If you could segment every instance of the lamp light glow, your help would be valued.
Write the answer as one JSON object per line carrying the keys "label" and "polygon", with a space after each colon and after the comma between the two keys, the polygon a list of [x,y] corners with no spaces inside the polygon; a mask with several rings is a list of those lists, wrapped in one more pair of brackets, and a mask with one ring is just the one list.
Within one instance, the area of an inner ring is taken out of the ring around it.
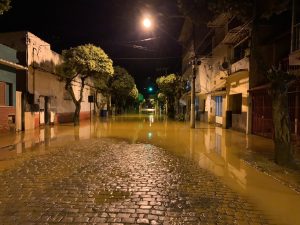
{"label": "lamp light glow", "polygon": [[144,27],[149,28],[152,26],[152,23],[150,19],[149,18],[145,18],[143,21],[143,23]]}

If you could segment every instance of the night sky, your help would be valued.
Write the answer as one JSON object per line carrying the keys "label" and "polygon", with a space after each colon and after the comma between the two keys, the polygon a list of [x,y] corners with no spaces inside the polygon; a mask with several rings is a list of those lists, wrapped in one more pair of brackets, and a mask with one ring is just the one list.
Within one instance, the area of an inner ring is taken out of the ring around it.
{"label": "night sky", "polygon": [[[141,93],[148,86],[155,82],[156,77],[174,72],[180,72],[180,63],[181,49],[180,45],[177,41],[183,20],[178,11],[176,4],[176,0],[12,0],[12,8],[0,17],[0,32],[26,30],[31,32],[51,44],[53,50],[59,53],[64,49],[87,43],[91,43],[101,47],[114,61],[114,65],[118,65],[126,68],[135,79]],[[145,14],[149,14],[155,21],[155,26],[149,32],[142,27],[141,21]],[[148,38],[152,39],[149,41],[140,41]]]}

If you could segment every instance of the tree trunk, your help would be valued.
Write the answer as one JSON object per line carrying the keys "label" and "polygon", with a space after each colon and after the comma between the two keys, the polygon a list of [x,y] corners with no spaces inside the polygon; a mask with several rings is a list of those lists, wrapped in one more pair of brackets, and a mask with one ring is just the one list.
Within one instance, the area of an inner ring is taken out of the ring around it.
{"label": "tree trunk", "polygon": [[168,100],[169,98],[168,105],[168,114],[167,114],[169,118],[170,118],[174,119],[175,117],[175,102],[173,97],[169,97]]}
{"label": "tree trunk", "polygon": [[74,125],[75,126],[79,125],[80,117],[81,103],[83,98],[83,94],[85,83],[85,79],[83,76],[81,79],[80,95],[78,101],[76,98],[73,89],[72,84],[73,78],[71,79],[67,79],[66,81],[65,88],[71,96],[72,99],[74,104],[75,104],[75,110],[73,119]]}
{"label": "tree trunk", "polygon": [[293,158],[292,154],[292,150],[290,126],[290,119],[288,109],[288,101],[287,84],[281,81],[281,84],[273,85],[272,90],[272,111],[273,117],[274,133],[275,155],[275,162],[280,165],[286,166],[290,164]]}
{"label": "tree trunk", "polygon": [[106,96],[107,100],[107,115],[112,115],[111,108],[111,95],[108,95]]}
{"label": "tree trunk", "polygon": [[80,118],[80,114],[81,106],[80,102],[76,102],[75,105],[75,111],[73,120],[74,122],[74,126],[78,126],[79,124]]}

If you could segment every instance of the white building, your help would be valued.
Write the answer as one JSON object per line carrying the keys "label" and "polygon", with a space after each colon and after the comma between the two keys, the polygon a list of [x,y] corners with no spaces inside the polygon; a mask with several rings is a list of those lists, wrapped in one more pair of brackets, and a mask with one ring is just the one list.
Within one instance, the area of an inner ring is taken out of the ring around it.
{"label": "white building", "polygon": [[[196,86],[196,111],[197,119],[204,122],[214,123],[225,128],[230,128],[248,133],[250,120],[248,106],[249,96],[248,92],[249,88],[249,34],[247,24],[242,24],[234,18],[232,18],[226,14],[221,14],[216,18],[207,24],[207,28],[200,27],[192,24],[189,20],[186,20],[182,29],[180,40],[186,48],[183,55],[182,66],[183,70],[182,72],[184,77],[191,77],[192,69],[189,62],[195,51],[197,57],[201,60],[201,64],[197,67]],[[190,105],[190,93],[184,96],[188,105]],[[189,114],[189,107],[187,107],[187,114]]]}
{"label": "white building", "polygon": [[[32,129],[47,124],[51,124],[67,122],[71,122],[72,120],[75,109],[74,103],[65,89],[65,84],[55,72],[55,67],[61,63],[62,59],[61,55],[51,50],[51,45],[33,34],[29,32],[13,32],[9,33],[0,33],[0,42],[17,50],[17,57],[21,65],[29,69],[26,71],[17,71],[17,75],[23,79],[19,81],[19,85],[22,92],[22,130]],[[83,100],[81,107],[80,119],[88,119],[90,116],[90,104],[88,101],[88,96],[94,94],[91,81],[88,85],[85,86],[83,94]],[[80,88],[79,83],[73,81],[73,89],[76,96],[78,97]],[[94,110],[94,104],[92,104],[92,110]]]}

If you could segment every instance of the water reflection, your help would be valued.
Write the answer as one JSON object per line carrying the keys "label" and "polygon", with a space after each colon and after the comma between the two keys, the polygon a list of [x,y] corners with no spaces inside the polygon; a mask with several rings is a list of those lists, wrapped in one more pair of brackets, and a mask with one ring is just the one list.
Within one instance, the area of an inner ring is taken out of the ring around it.
{"label": "water reflection", "polygon": [[[206,124],[200,124],[193,130],[190,129],[188,124],[169,121],[154,116],[152,120],[149,115],[148,119],[143,118],[138,122],[131,117],[128,121],[125,117],[116,118],[114,122],[107,122],[111,124],[105,128],[100,122],[95,133],[95,137],[110,137],[125,138],[131,142],[135,143],[137,141],[152,144],[163,148],[185,157],[187,157],[197,162],[201,168],[211,171],[215,175],[221,178],[225,184],[237,191],[247,196],[260,209],[271,216],[276,221],[280,224],[298,224],[294,221],[300,221],[300,216],[296,211],[300,206],[300,196],[286,187],[280,184],[273,179],[253,168],[240,159],[240,152],[245,151],[249,148],[259,151],[260,146],[265,149],[269,149],[273,147],[271,141],[259,137],[247,136],[241,133],[216,127]],[[153,121],[148,125],[149,121]]]}
{"label": "water reflection", "polygon": [[260,209],[271,216],[276,221],[280,224],[298,224],[294,221],[300,221],[300,214],[297,212],[300,207],[300,196],[286,187],[280,184],[273,179],[264,174],[257,171],[240,159],[240,153],[249,149],[256,151],[261,151],[272,148],[272,142],[263,138],[252,136],[247,136],[241,133],[212,126],[208,124],[197,124],[196,129],[190,129],[188,123],[169,121],[165,118],[154,115],[135,115],[131,116],[122,116],[109,119],[102,119],[93,123],[88,122],[83,122],[79,128],[72,125],[64,125],[52,127],[46,127],[42,129],[14,135],[14,137],[8,136],[9,140],[0,137],[0,146],[7,146],[0,149],[0,168],[7,168],[6,164],[9,164],[11,156],[30,151],[35,151],[46,152],[48,147],[83,139],[107,137],[126,139],[131,143],[135,143],[139,142],[152,144],[193,160],[202,168],[209,171],[220,178],[224,183],[233,189],[245,195]]}

